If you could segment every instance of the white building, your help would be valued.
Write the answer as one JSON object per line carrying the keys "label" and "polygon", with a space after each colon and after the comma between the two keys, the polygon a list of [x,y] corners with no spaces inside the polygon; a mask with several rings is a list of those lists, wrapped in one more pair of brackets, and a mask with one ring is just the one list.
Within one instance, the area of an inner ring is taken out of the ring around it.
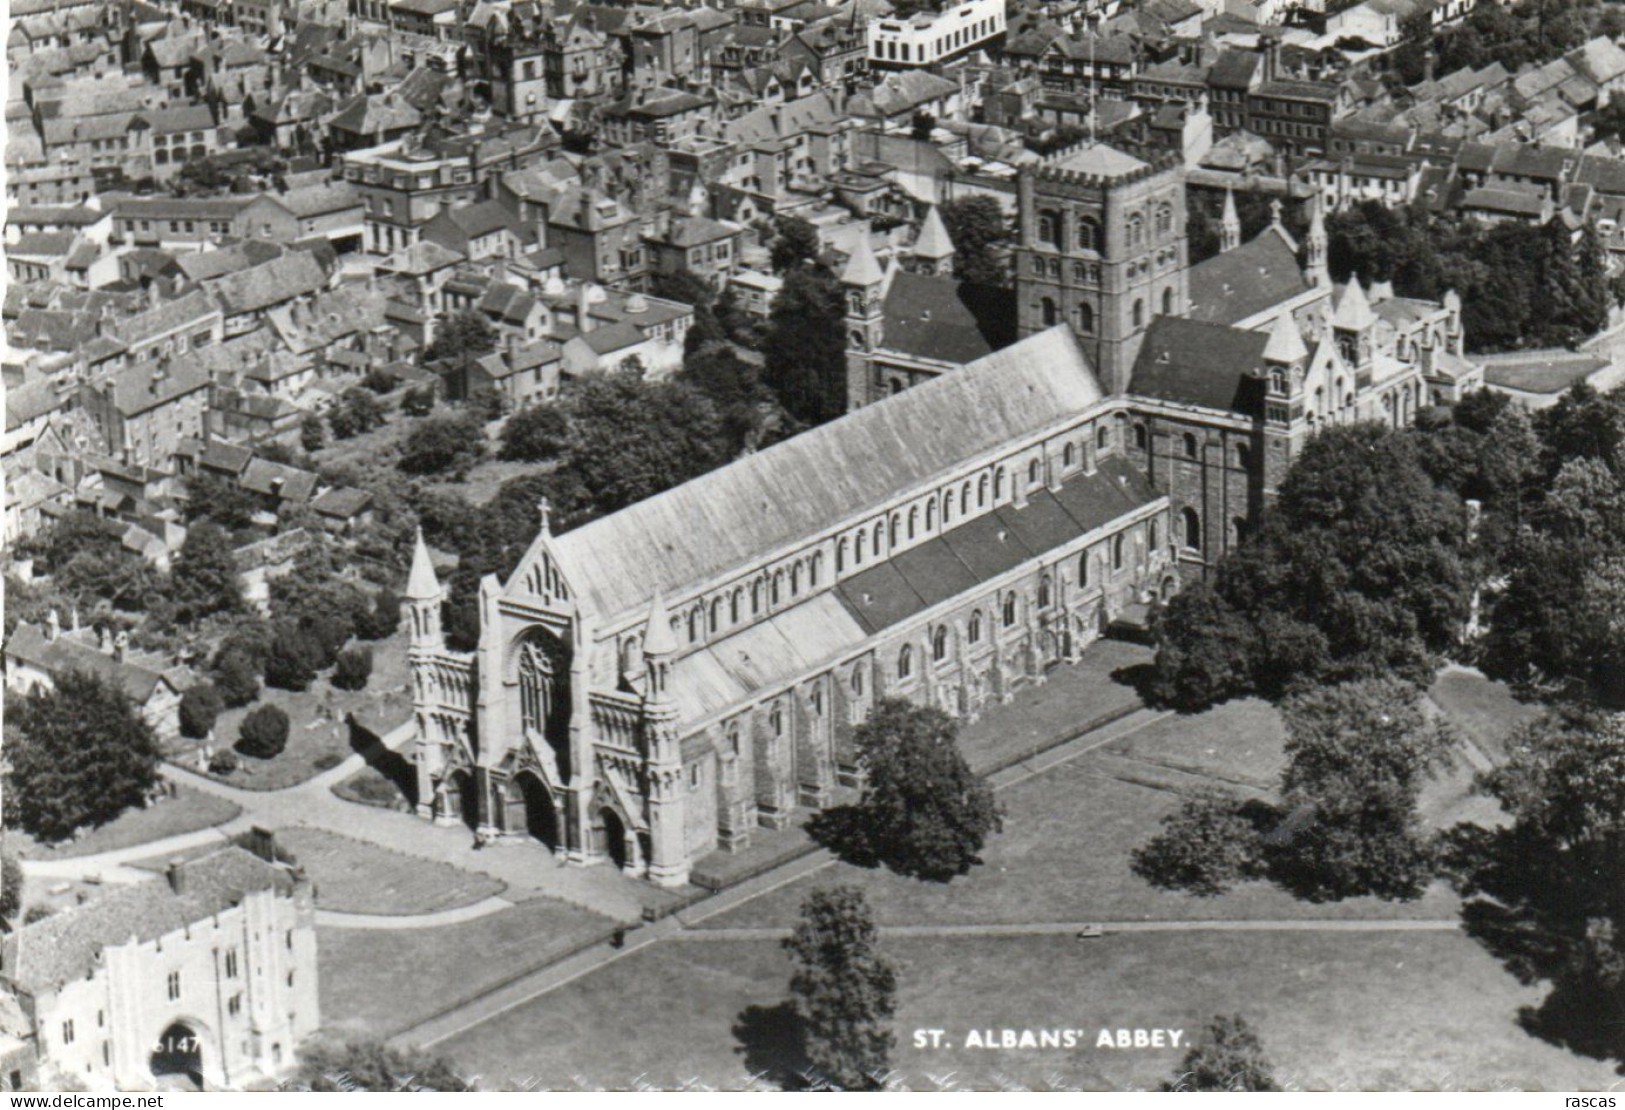
{"label": "white building", "polygon": [[938,12],[921,12],[908,19],[874,19],[868,24],[868,57],[871,65],[881,67],[923,67],[937,64],[965,53],[1005,34],[1007,20],[1005,0],[968,0]]}
{"label": "white building", "polygon": [[[296,1045],[320,1025],[313,892],[300,873],[235,846],[171,865],[164,877],[112,889],[85,903],[21,927],[0,941],[0,981],[27,1017],[42,1086],[52,1089],[70,1076],[91,1090],[201,1087],[239,1089],[273,1077],[293,1064]],[[269,833],[262,835],[263,855],[272,855]]]}

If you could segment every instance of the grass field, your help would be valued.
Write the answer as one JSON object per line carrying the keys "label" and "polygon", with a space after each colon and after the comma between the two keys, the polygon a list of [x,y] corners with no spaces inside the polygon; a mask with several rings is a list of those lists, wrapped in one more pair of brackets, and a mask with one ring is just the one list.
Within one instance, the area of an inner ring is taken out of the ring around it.
{"label": "grass field", "polygon": [[1543,711],[1538,705],[1517,700],[1505,684],[1490,680],[1476,670],[1452,667],[1442,670],[1429,692],[1430,698],[1443,710],[1449,720],[1492,760],[1504,759],[1506,741],[1518,726],[1538,718]]}
{"label": "grass field", "polygon": [[[1215,1013],[1241,1012],[1257,1027],[1279,1080],[1298,1089],[1597,1089],[1615,1081],[1611,1068],[1531,1039],[1514,1024],[1517,1007],[1539,1000],[1540,990],[1522,988],[1471,942],[1455,933],[1195,933],[1121,935],[1088,942],[1046,937],[885,939],[882,949],[901,966],[896,1082],[911,1089],[1002,1087],[1112,1089],[1152,1087],[1172,1072],[1183,1051],[1096,1049],[1100,1028],[1181,1028],[1189,1039]],[[789,972],[785,956],[772,940],[721,943],[679,942],[636,954],[436,1047],[489,1087],[744,1087],[752,1074],[781,1057],[760,1011],[782,1001]],[[1073,1049],[985,1050],[962,1047],[967,1030],[1080,1028],[1085,1046]],[[934,1051],[913,1048],[915,1029],[942,1029],[950,1046]],[[636,999],[636,1021],[626,1020],[627,999]]]}
{"label": "grass field", "polygon": [[341,912],[375,914],[423,914],[471,904],[503,892],[505,884],[484,874],[461,869],[322,830],[293,828],[278,832],[278,844],[292,854],[317,887],[317,908]]}
{"label": "grass field", "polygon": [[614,927],[608,919],[572,905],[549,899],[532,899],[509,909],[458,925],[424,929],[382,931],[318,928],[320,991],[323,1026],[327,1030],[387,1037],[476,994],[513,974],[546,962],[549,958]]}
{"label": "grass field", "polygon": [[178,788],[175,794],[144,809],[129,809],[109,823],[86,832],[78,838],[53,847],[39,844],[21,830],[7,830],[6,839],[22,859],[37,860],[64,859],[123,849],[223,824],[235,818],[242,811],[235,803],[187,788]]}

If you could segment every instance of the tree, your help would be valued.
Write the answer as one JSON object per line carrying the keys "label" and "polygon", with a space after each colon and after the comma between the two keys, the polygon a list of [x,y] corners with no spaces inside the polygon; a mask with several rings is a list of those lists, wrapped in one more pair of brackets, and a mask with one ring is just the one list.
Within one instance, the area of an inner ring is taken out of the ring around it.
{"label": "tree", "polygon": [[760,368],[741,357],[730,344],[716,343],[692,351],[686,356],[680,380],[699,389],[716,404],[721,413],[731,454],[759,445],[769,422],[763,407],[774,406],[773,393],[762,384]]}
{"label": "tree", "polygon": [[219,692],[225,706],[238,707],[252,702],[259,694],[261,667],[246,651],[234,650],[217,655],[212,668],[215,689]]}
{"label": "tree", "polygon": [[1194,711],[1229,699],[1252,689],[1259,644],[1257,627],[1232,607],[1207,581],[1198,581],[1185,588],[1154,615],[1152,628],[1158,648],[1149,694],[1156,703]]}
{"label": "tree", "polygon": [[1313,689],[1289,698],[1282,706],[1287,732],[1281,792],[1285,812],[1311,818],[1302,829],[1283,828],[1265,841],[1273,876],[1313,902],[1369,894],[1388,899],[1418,898],[1432,874],[1433,857],[1416,808],[1423,785],[1449,764],[1456,740],[1443,721],[1423,713],[1416,689],[1391,677]]}
{"label": "tree", "polygon": [[821,248],[817,229],[808,221],[795,217],[784,217],[777,222],[775,236],[770,246],[770,264],[774,272],[783,274],[807,264],[816,262]]}
{"label": "tree", "polygon": [[381,640],[393,635],[399,625],[401,616],[401,598],[395,591],[386,585],[375,595],[373,607],[357,626],[356,635],[365,640]]}
{"label": "tree", "polygon": [[1225,894],[1239,881],[1257,875],[1260,846],[1257,827],[1243,814],[1234,797],[1205,794],[1186,800],[1180,808],[1163,819],[1161,834],[1134,852],[1132,869],[1153,886],[1209,897]]}
{"label": "tree", "polygon": [[1260,1040],[1242,1016],[1214,1017],[1204,1031],[1202,1040],[1191,1047],[1173,1078],[1163,1083],[1160,1089],[1166,1092],[1223,1091],[1240,1092],[1273,1092],[1282,1090],[1272,1075],[1273,1069],[1264,1056]]}
{"label": "tree", "polygon": [[10,765],[4,821],[48,842],[64,839],[80,827],[104,824],[131,806],[141,805],[156,783],[160,750],[152,727],[119,688],[98,675],[68,671],[56,677],[54,690],[40,687],[8,706],[6,756]]}
{"label": "tree", "polygon": [[224,710],[224,700],[219,690],[213,684],[203,683],[188,688],[182,695],[179,708],[180,731],[183,736],[194,739],[204,739],[209,735],[219,715]]}
{"label": "tree", "polygon": [[421,475],[439,474],[454,470],[462,471],[479,460],[484,450],[484,431],[482,422],[472,413],[465,412],[431,417],[413,429],[404,443],[397,465],[407,473]]}
{"label": "tree", "polygon": [[440,322],[435,329],[434,338],[424,352],[424,362],[430,364],[444,360],[455,360],[464,364],[494,351],[497,341],[497,333],[485,316],[477,311],[464,310]]}
{"label": "tree", "polygon": [[289,720],[285,712],[275,705],[267,704],[258,707],[247,714],[241,722],[236,750],[242,754],[262,759],[273,758],[285,749],[289,733]]}
{"label": "tree", "polygon": [[37,559],[38,570],[50,575],[52,588],[75,604],[89,606],[102,599],[121,610],[140,611],[157,591],[160,575],[140,556],[122,546],[123,525],[87,512],[75,512],[58,520],[18,547],[19,554]]}
{"label": "tree", "polygon": [[313,452],[319,450],[326,442],[326,430],[321,418],[313,413],[307,413],[300,421],[300,441],[302,449],[307,452]]}
{"label": "tree", "polygon": [[21,865],[14,852],[7,850],[0,850],[0,929],[8,930],[16,919],[22,908],[23,887],[24,879]]}
{"label": "tree", "polygon": [[383,408],[372,393],[357,386],[352,386],[341,394],[328,416],[328,424],[334,438],[347,439],[363,434],[383,425],[385,418]]}
{"label": "tree", "polygon": [[274,634],[264,666],[265,681],[268,685],[292,691],[301,691],[307,688],[314,679],[317,671],[325,664],[323,645],[307,628],[298,622],[281,621]]}
{"label": "tree", "polygon": [[890,1023],[896,1008],[896,970],[877,950],[878,930],[862,893],[852,886],[813,891],[802,903],[800,923],[783,943],[795,966],[790,985],[792,1002],[804,1028],[808,1061],[823,1078],[840,1089],[865,1090],[878,1088],[896,1042]]}
{"label": "tree", "polygon": [[333,686],[347,690],[358,690],[364,688],[372,672],[373,666],[373,657],[370,649],[358,646],[343,650],[338,654],[332,679]]}
{"label": "tree", "polygon": [[401,402],[401,409],[406,415],[418,417],[426,416],[433,410],[435,398],[433,386],[425,385],[409,389],[403,396]]}
{"label": "tree", "polygon": [[865,778],[864,791],[852,814],[874,857],[901,873],[941,881],[966,873],[978,860],[986,837],[998,827],[999,815],[990,787],[971,772],[956,744],[956,727],[952,718],[935,707],[919,707],[901,699],[882,699],[853,737]]}
{"label": "tree", "polygon": [[568,445],[569,423],[561,407],[553,404],[539,404],[524,408],[509,418],[503,428],[500,457],[508,460],[542,462],[558,457]]}
{"label": "tree", "polygon": [[965,281],[990,286],[1009,285],[1009,276],[998,260],[997,249],[1011,239],[1009,221],[996,200],[983,194],[974,194],[944,202],[940,207],[939,212],[955,250],[954,261],[955,276]]}
{"label": "tree", "polygon": [[937,122],[934,116],[928,112],[922,110],[916,112],[911,121],[911,137],[918,141],[930,141]]}
{"label": "tree", "polygon": [[709,309],[716,299],[716,291],[708,280],[686,268],[679,268],[674,270],[657,272],[652,278],[651,291],[657,297],[693,306],[696,310]]}
{"label": "tree", "polygon": [[299,1049],[299,1065],[295,1078],[288,1086],[293,1089],[327,1092],[367,1091],[372,1092],[421,1091],[466,1092],[473,1089],[455,1070],[448,1060],[416,1050],[398,1050],[375,1040],[336,1041],[323,1039],[308,1043]]}
{"label": "tree", "polygon": [[234,480],[206,470],[201,470],[187,479],[187,520],[192,521],[208,521],[229,532],[237,532],[249,528],[260,506],[255,494]]}
{"label": "tree", "polygon": [[175,559],[168,592],[176,622],[183,625],[192,625],[210,615],[240,611],[243,606],[242,588],[232,540],[220,527],[206,520],[191,525]]}
{"label": "tree", "polygon": [[1451,863],[1457,889],[1467,899],[1462,916],[1467,930],[1525,984],[1545,979],[1555,987],[1539,1009],[1525,1016],[1525,1027],[1578,1052],[1625,1061],[1625,893],[1619,882],[1619,862],[1625,849],[1625,716],[1570,710],[1552,713],[1519,729],[1508,746],[1509,760],[1479,777],[1478,788],[1501,803],[1511,821],[1491,829],[1467,824],[1452,830]]}
{"label": "tree", "polygon": [[845,319],[842,290],[837,280],[822,268],[804,265],[790,270],[773,302],[764,343],[764,383],[772,389],[786,409],[798,419],[814,424],[833,417],[844,404],[846,361]]}

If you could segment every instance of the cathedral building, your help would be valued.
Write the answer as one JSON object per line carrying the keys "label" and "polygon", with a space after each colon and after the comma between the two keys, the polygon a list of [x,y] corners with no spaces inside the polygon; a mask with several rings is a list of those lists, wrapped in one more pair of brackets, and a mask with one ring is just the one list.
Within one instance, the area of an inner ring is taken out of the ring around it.
{"label": "cathedral building", "polygon": [[574,863],[606,862],[662,884],[683,884],[697,859],[748,844],[753,827],[786,827],[798,807],[818,807],[858,775],[851,737],[878,697],[899,695],[967,719],[1076,657],[1117,618],[1176,588],[1169,503],[1130,461],[1130,412],[1102,388],[1073,332],[1054,328],[565,534],[551,535],[545,520],[531,548],[505,582],[489,576],[480,585],[481,635],[475,652],[449,651],[440,632],[441,589],[420,539],[407,591],[418,742],[413,747],[423,817],[467,824],[488,842],[534,837]]}

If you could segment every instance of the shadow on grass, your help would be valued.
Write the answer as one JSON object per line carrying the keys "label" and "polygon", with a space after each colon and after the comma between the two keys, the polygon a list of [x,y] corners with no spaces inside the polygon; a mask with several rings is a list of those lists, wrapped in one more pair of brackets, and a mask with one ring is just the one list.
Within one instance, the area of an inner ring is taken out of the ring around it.
{"label": "shadow on grass", "polygon": [[882,862],[881,856],[877,853],[858,807],[849,804],[830,808],[814,815],[807,821],[806,830],[813,840],[836,855],[845,862],[861,867],[873,869],[879,867]]}
{"label": "shadow on grass", "polygon": [[732,1029],[739,1053],[749,1073],[784,1090],[799,1090],[804,1088],[810,1064],[806,1052],[805,1028],[791,1001],[784,1001],[772,1006],[750,1005],[740,1012]]}
{"label": "shadow on grass", "polygon": [[346,719],[350,735],[349,740],[352,750],[361,755],[368,766],[379,772],[399,791],[408,804],[415,806],[419,800],[417,796],[417,777],[414,766],[407,758],[388,748],[376,734],[362,726],[352,714]]}

